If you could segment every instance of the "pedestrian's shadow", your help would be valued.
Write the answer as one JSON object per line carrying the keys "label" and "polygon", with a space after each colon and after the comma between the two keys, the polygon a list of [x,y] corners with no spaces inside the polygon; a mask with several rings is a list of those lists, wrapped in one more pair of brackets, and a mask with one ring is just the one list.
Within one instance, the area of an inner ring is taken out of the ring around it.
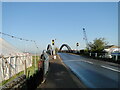
{"label": "pedestrian's shadow", "polygon": [[45,83],[40,86],[42,87],[38,87],[42,89],[43,88],[77,88],[77,86],[69,74],[69,73],[66,67],[62,64],[58,62],[59,63],[53,62],[51,62],[49,67],[49,71],[47,76],[46,81]]}

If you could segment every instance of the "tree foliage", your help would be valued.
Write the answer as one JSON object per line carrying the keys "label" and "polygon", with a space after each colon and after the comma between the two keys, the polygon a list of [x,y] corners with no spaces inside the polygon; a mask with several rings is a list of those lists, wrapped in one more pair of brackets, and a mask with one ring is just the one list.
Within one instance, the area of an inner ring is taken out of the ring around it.
{"label": "tree foliage", "polygon": [[95,38],[97,39],[93,40],[93,44],[92,42],[88,43],[87,48],[89,50],[92,52],[102,52],[107,44],[108,44],[105,40],[105,38],[97,38],[99,39]]}

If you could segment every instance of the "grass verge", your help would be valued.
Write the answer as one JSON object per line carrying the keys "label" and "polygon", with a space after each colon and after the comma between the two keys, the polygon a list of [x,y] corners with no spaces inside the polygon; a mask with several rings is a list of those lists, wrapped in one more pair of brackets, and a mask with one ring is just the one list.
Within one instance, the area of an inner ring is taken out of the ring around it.
{"label": "grass verge", "polygon": [[[33,56],[32,59],[32,66],[28,68],[27,69],[27,73],[26,77],[28,78],[34,74],[38,68],[38,66],[39,56],[35,56],[37,57]],[[25,73],[23,72],[25,71],[22,71],[20,72],[7,80],[2,81],[0,84],[0,86],[2,86],[7,83],[13,80],[19,76]],[[36,60],[36,65],[35,62],[35,58]],[[35,68],[35,66],[36,66],[36,67]]]}

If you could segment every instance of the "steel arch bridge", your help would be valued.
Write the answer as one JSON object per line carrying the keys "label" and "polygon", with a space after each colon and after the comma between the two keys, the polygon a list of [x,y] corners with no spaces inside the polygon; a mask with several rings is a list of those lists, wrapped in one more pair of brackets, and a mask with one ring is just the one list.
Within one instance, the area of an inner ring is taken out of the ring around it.
{"label": "steel arch bridge", "polygon": [[49,43],[47,47],[47,53],[51,55],[52,55],[52,50],[53,52],[52,47]]}
{"label": "steel arch bridge", "polygon": [[47,50],[52,50],[52,46],[49,44],[48,43]]}
{"label": "steel arch bridge", "polygon": [[63,44],[60,48],[59,50],[61,51],[63,47],[66,47],[69,51],[73,49],[69,48],[71,47],[66,44]]}

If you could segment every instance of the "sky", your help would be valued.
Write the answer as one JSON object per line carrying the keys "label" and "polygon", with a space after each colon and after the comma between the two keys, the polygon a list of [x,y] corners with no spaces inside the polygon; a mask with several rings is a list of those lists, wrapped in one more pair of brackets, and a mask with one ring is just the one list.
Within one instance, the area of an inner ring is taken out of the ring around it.
{"label": "sky", "polygon": [[[83,31],[82,29],[85,28],[88,40],[88,42],[91,42],[96,38],[104,37],[109,44],[112,45],[118,45],[118,3],[116,2],[3,2],[2,5],[2,32],[19,37],[31,40],[35,40],[40,50],[46,49],[47,45],[50,44],[52,39],[56,39],[55,42],[55,46],[59,47],[59,49],[62,44],[68,44],[72,49],[76,49],[76,42],[80,43],[80,45],[77,49],[82,49],[86,47],[85,41],[82,39],[84,38]],[[36,50],[35,46],[33,43],[29,42],[23,42],[19,40],[16,40],[5,37],[9,42],[20,48],[33,51]]]}

